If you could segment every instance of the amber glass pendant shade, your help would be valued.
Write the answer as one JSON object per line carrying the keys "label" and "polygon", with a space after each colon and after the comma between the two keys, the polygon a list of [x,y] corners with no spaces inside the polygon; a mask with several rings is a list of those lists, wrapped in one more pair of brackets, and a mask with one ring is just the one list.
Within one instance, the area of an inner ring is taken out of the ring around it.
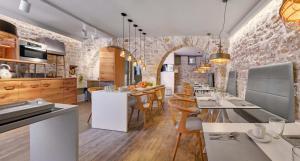
{"label": "amber glass pendant shade", "polygon": [[127,61],[131,62],[132,60],[132,56],[130,54],[127,59]]}
{"label": "amber glass pendant shade", "polygon": [[205,63],[201,65],[200,68],[201,69],[206,70],[210,70],[211,68],[211,64],[207,63]]}
{"label": "amber glass pendant shade", "polygon": [[137,62],[140,66],[142,64],[142,60],[140,59],[138,59]]}
{"label": "amber glass pendant shade", "polygon": [[135,67],[137,66],[137,62],[135,60],[133,63],[134,68]]}
{"label": "amber glass pendant shade", "polygon": [[283,0],[283,2],[280,8],[279,13],[282,20],[287,28],[295,30],[300,30],[300,0]]}
{"label": "amber glass pendant shade", "polygon": [[220,65],[229,63],[230,59],[230,55],[226,53],[220,52],[213,54],[210,55],[210,62],[214,64],[220,64]]}
{"label": "amber glass pendant shade", "polygon": [[125,50],[122,50],[120,54],[120,56],[124,58],[126,55]]}

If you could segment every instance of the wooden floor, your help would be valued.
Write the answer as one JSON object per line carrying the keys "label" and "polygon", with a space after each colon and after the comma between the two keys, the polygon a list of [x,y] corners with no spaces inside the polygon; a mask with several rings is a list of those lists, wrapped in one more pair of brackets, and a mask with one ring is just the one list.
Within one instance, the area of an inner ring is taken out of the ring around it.
{"label": "wooden floor", "polygon": [[[167,109],[162,113],[155,116],[154,121],[147,129],[143,129],[142,117],[137,122],[135,114],[130,125],[131,130],[127,133],[96,129],[91,129],[89,124],[86,122],[90,112],[90,103],[84,103],[80,104],[79,113],[79,127],[80,131],[79,138],[79,160],[82,161],[167,161],[171,160],[172,152],[176,138],[176,132]],[[29,161],[29,132],[28,127],[23,127],[18,129],[1,134],[0,135],[0,161]],[[199,152],[195,144],[197,139],[190,136],[182,137],[182,141],[179,147],[176,159],[178,161],[190,161],[199,160],[196,154]]]}

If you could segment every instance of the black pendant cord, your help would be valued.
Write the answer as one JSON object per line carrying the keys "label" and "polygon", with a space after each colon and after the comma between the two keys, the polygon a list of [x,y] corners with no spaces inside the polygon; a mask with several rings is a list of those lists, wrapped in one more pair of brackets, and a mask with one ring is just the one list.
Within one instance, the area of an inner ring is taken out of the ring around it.
{"label": "black pendant cord", "polygon": [[135,40],[134,51],[134,55],[136,59],[136,53],[137,49],[136,46],[137,42],[136,35],[138,25],[134,24],[133,26],[135,27]]}
{"label": "black pendant cord", "polygon": [[123,40],[122,38],[123,42],[122,41],[123,44],[123,50],[125,50],[125,45],[124,41],[125,37],[125,17],[128,15],[125,13],[121,13],[121,14],[123,18],[123,30],[122,34]]}
{"label": "black pendant cord", "polygon": [[125,35],[124,33],[125,31],[124,27],[125,29],[125,23],[124,25],[125,22],[124,21],[125,17],[123,17],[123,51],[125,47],[124,41]]}
{"label": "black pendant cord", "polygon": [[223,22],[221,30],[219,34],[219,38],[220,42],[219,47],[219,51],[221,54],[221,50],[222,44],[221,35],[224,30],[225,25],[226,21],[226,17],[227,5],[227,0],[225,0],[225,7],[223,17]]}
{"label": "black pendant cord", "polygon": [[144,64],[146,64],[145,60],[146,52],[145,48],[146,44],[146,33],[143,33],[144,37]]}
{"label": "black pendant cord", "polygon": [[129,25],[129,33],[128,44],[128,48],[129,52],[131,52],[130,47],[131,44],[130,41],[131,36],[130,38],[131,34],[131,24],[132,20],[130,19],[128,19]]}
{"label": "black pendant cord", "polygon": [[144,30],[140,29],[139,28],[140,34],[140,59],[142,62],[142,31]]}

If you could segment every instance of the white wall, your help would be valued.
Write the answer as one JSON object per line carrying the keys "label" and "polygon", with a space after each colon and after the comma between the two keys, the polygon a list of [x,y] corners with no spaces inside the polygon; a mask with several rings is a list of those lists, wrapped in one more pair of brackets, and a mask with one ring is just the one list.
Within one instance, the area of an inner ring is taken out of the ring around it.
{"label": "white wall", "polygon": [[[161,84],[164,84],[166,87],[166,93],[168,96],[168,90],[171,90],[171,96],[174,92],[175,88],[175,73],[173,72],[161,72]],[[163,64],[173,64],[174,66],[174,53],[170,53],[166,59]]]}

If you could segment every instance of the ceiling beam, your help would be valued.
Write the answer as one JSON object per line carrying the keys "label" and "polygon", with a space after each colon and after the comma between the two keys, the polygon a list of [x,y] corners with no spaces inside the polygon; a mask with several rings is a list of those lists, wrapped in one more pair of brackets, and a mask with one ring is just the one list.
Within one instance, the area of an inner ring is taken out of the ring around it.
{"label": "ceiling beam", "polygon": [[102,29],[100,29],[100,28],[81,18],[66,10],[47,0],[41,0],[41,1],[50,6],[68,15],[81,22],[93,28],[94,28],[99,31],[103,33],[105,36],[114,38],[115,36],[112,34]]}

